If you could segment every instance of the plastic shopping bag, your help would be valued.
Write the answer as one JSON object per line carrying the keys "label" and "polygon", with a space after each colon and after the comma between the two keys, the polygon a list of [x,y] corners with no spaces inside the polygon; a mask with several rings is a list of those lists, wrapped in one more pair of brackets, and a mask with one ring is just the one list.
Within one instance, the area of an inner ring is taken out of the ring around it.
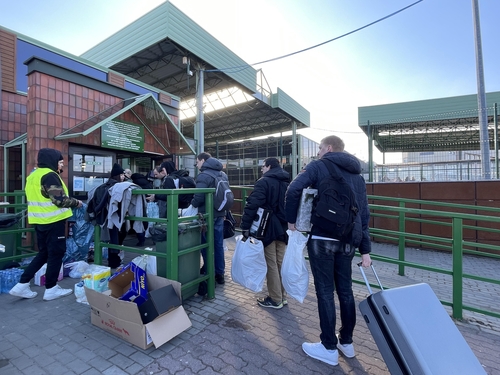
{"label": "plastic shopping bag", "polygon": [[236,246],[232,261],[231,274],[233,281],[255,292],[259,292],[262,291],[263,286],[267,271],[267,265],[265,259],[263,243],[255,238],[249,237],[245,242],[242,235],[236,237]]}
{"label": "plastic shopping bag", "polygon": [[181,212],[181,217],[195,216],[198,215],[198,208],[191,205],[186,208],[187,209],[182,209]]}
{"label": "plastic shopping bag", "polygon": [[309,282],[309,274],[307,269],[303,251],[307,243],[307,237],[297,230],[296,231],[286,230],[289,238],[281,269],[282,283],[288,295],[302,303],[307,294]]}
{"label": "plastic shopping bag", "polygon": [[71,270],[69,273],[69,277],[72,278],[80,279],[84,273],[88,270],[89,266],[89,264],[84,261],[78,261],[76,262],[68,263],[64,264],[64,268],[70,268]]}

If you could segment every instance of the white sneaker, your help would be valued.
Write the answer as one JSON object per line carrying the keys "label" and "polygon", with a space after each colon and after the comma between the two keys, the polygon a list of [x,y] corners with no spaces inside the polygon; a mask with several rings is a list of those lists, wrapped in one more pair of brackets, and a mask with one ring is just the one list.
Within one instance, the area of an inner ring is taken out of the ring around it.
{"label": "white sneaker", "polygon": [[340,344],[340,340],[337,344],[337,347],[346,357],[351,358],[355,357],[355,353],[354,349],[353,344]]}
{"label": "white sneaker", "polygon": [[316,359],[326,363],[334,366],[338,365],[338,350],[327,350],[321,342],[318,343],[303,343],[302,346],[303,351],[309,356]]}
{"label": "white sneaker", "polygon": [[17,283],[9,292],[9,294],[15,296],[23,298],[30,298],[28,299],[34,298],[37,296],[37,292],[35,292],[31,291],[30,287],[30,283]]}
{"label": "white sneaker", "polygon": [[73,289],[64,289],[62,288],[58,285],[55,286],[49,289],[46,289],[44,295],[43,300],[48,301],[52,300],[69,295],[73,293]]}

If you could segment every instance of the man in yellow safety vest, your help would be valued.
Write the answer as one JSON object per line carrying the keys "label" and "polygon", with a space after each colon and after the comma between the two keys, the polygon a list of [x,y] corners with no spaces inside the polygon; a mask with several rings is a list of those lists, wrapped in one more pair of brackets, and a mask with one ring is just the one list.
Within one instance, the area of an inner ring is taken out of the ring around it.
{"label": "man in yellow safety vest", "polygon": [[30,290],[30,281],[42,266],[47,263],[45,278],[45,291],[43,300],[51,300],[71,294],[73,289],[63,289],[56,284],[66,249],[66,220],[72,216],[72,207],[82,207],[82,202],[74,198],[68,197],[68,190],[60,176],[64,164],[62,154],[57,150],[43,147],[38,154],[38,167],[27,178],[25,190],[28,203],[28,223],[34,226],[36,234],[38,249],[38,253],[22,274],[20,281],[8,292],[12,295],[24,298],[34,298],[38,294]]}

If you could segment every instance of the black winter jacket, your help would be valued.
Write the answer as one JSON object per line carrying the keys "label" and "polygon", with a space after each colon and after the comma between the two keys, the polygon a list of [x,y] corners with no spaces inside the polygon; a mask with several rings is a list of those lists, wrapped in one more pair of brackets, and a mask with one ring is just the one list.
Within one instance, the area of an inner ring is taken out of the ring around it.
{"label": "black winter jacket", "polygon": [[[222,171],[223,167],[221,162],[217,158],[210,157],[202,164],[201,171],[196,178],[196,188],[216,188],[216,182],[215,178],[219,176],[227,181],[228,181],[227,175]],[[191,205],[194,207],[197,207],[200,213],[205,213],[205,193],[199,193],[194,195]],[[221,217],[225,216],[225,211],[218,212],[215,208],[213,213],[214,217]]]}
{"label": "black winter jacket", "polygon": [[[360,163],[356,157],[346,152],[329,152],[324,155],[323,158],[333,161],[342,175],[350,185],[355,195],[359,210],[361,220],[362,232],[362,240],[359,249],[360,254],[371,253],[371,244],[369,236],[369,227],[368,227],[370,215],[366,193],[366,184],[364,178],[360,175],[361,171]],[[306,166],[296,178],[290,184],[286,194],[285,202],[286,218],[289,223],[296,223],[297,212],[303,189],[309,187],[318,188],[320,182],[330,174],[327,168],[321,160],[314,160]],[[321,231],[321,229],[313,226],[311,235],[315,235],[333,238],[328,232]]]}
{"label": "black winter jacket", "polygon": [[255,184],[254,189],[251,194],[247,198],[241,222],[241,230],[249,230],[259,208],[271,209],[273,213],[265,233],[265,238],[262,239],[264,247],[277,240],[287,243],[287,237],[286,233],[287,227],[284,204],[285,195],[290,179],[289,173],[279,167],[268,170]]}
{"label": "black winter jacket", "polygon": [[143,189],[151,189],[154,187],[153,186],[152,182],[148,180],[147,176],[144,175],[140,173],[135,173],[131,175],[132,182],[137,185],[141,187]]}

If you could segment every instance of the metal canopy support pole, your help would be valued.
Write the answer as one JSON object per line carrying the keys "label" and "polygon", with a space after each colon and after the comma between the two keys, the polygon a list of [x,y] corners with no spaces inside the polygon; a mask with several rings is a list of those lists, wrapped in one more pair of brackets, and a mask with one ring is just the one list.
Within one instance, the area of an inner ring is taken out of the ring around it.
{"label": "metal canopy support pole", "polygon": [[297,124],[294,120],[292,123],[292,164],[291,162],[292,170],[292,180],[296,177],[297,173],[297,136],[296,132],[297,128]]}
{"label": "metal canopy support pole", "polygon": [[498,110],[497,103],[494,103],[494,139],[495,159],[495,165],[496,177],[498,180],[499,176],[499,168],[498,147]]}
{"label": "metal canopy support pole", "polygon": [[[8,182],[8,168],[9,164],[8,159],[8,151],[6,147],[3,148],[4,152],[4,193],[7,193],[8,191],[8,186],[7,188]],[[5,202],[7,198],[8,197],[4,197]]]}
{"label": "metal canopy support pole", "polygon": [[475,42],[476,60],[477,88],[478,86],[478,111],[480,131],[480,144],[481,156],[482,178],[485,179],[491,179],[491,168],[489,143],[488,126],[485,89],[484,82],[484,76],[482,52],[481,38],[479,14],[478,0],[472,0]]}
{"label": "metal canopy support pole", "polygon": [[197,130],[196,134],[197,140],[197,155],[204,151],[204,115],[203,111],[204,107],[203,99],[204,95],[204,71],[201,66],[197,71],[197,87],[196,96],[197,118]]}
{"label": "metal canopy support pole", "polygon": [[368,144],[369,156],[368,154],[369,159],[368,163],[369,171],[369,182],[373,182],[373,137],[372,130],[369,119],[367,122],[368,132]]}

